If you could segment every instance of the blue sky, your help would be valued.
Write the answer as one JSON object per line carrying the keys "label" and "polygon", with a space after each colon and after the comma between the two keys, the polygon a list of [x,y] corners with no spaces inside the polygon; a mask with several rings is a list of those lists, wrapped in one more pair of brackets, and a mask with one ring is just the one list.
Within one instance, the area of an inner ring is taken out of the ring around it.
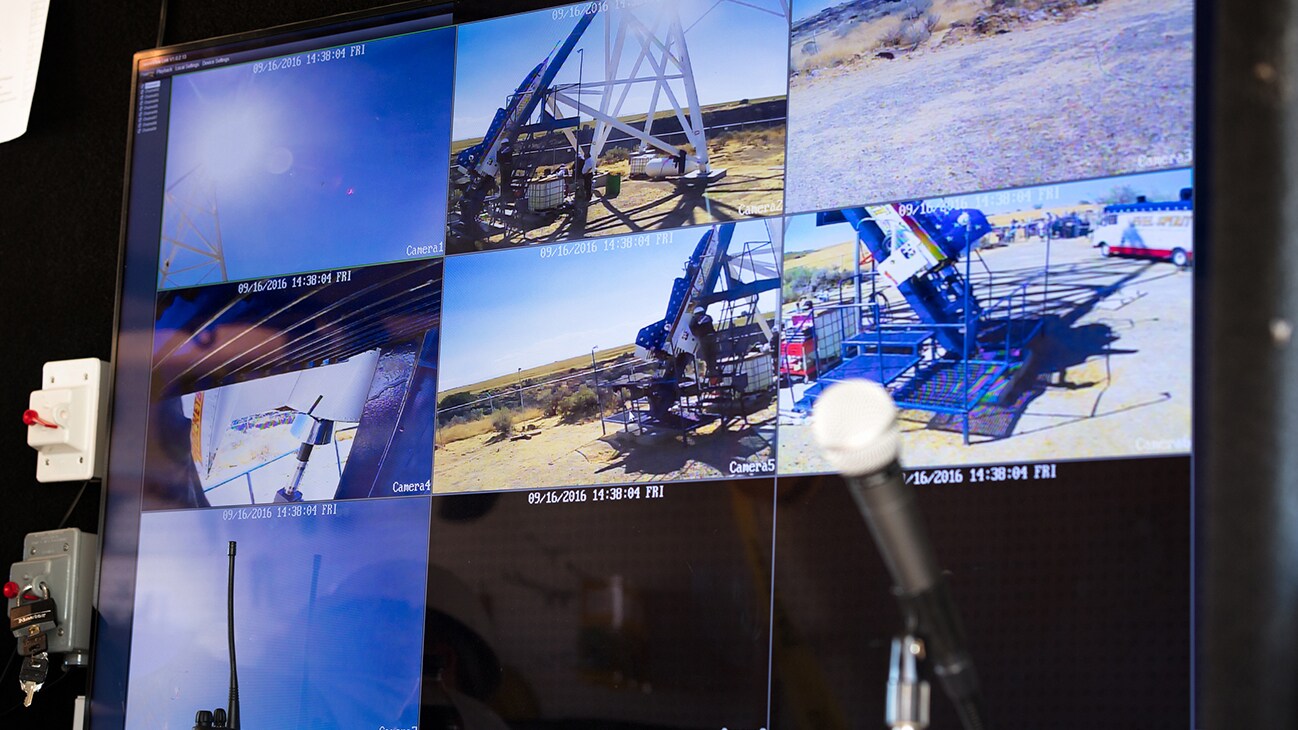
{"label": "blue sky", "polygon": [[[436,245],[444,239],[449,133],[450,70],[453,64],[454,30],[439,29],[367,43],[365,55],[257,73],[251,63],[174,77],[173,82],[166,179],[169,187],[197,168],[214,191],[229,278],[238,279],[407,258],[407,245]],[[210,196],[196,174],[174,188],[177,197],[200,201]],[[169,200],[164,209],[164,233],[173,227],[179,207]]]}
{"label": "blue sky", "polygon": [[[785,18],[725,1],[714,7],[715,0],[680,0],[681,14],[701,105],[786,94],[787,82],[788,28]],[[454,131],[453,139],[479,138],[509,94],[513,93],[526,74],[566,38],[578,22],[572,17],[555,18],[556,10],[543,10],[460,26],[458,40]],[[605,17],[603,13],[595,17],[576,48],[585,49],[581,63],[576,49],[556,76],[556,84],[576,83],[580,78],[587,81],[603,78]],[[669,3],[659,0],[649,0],[632,11],[612,11],[614,22],[625,12],[632,12],[650,27]],[[647,111],[651,84],[638,84],[623,106],[624,115]],[[639,44],[627,40],[622,68],[629,71],[639,51]],[[585,103],[598,108],[598,96],[584,96]],[[759,6],[777,8],[779,3],[754,0]],[[647,63],[640,70],[641,77],[651,69]],[[681,82],[674,82],[678,95]]]}
{"label": "blue sky", "polygon": [[[542,258],[544,246],[449,257],[446,263],[439,392],[591,352],[593,346],[601,350],[631,344],[640,328],[664,318],[673,279],[683,274],[685,264],[707,227],[673,231],[671,243],[617,251],[603,251],[605,239],[593,239],[597,252]],[[736,225],[731,251],[739,250],[735,243],[770,240],[762,221],[746,221]],[[765,311],[774,311],[775,301],[770,296],[759,305]]]}
{"label": "blue sky", "polygon": [[[227,541],[237,541],[235,616],[242,713],[257,728],[328,727],[353,728],[412,727],[418,719],[423,634],[429,500],[413,498],[358,500],[312,505],[319,511],[327,506],[337,514],[259,519],[232,519],[220,509],[149,512],[141,516],[137,590],[135,596],[126,728],[132,729],[191,728],[196,710],[227,706],[228,666],[226,632]],[[356,661],[369,650],[383,657],[383,672],[357,672]],[[356,609],[363,604],[371,613],[366,631],[355,631]]]}
{"label": "blue sky", "polygon": [[[1033,201],[1040,200],[1043,208],[1053,208],[1079,204],[1105,194],[1120,186],[1130,186],[1139,194],[1144,194],[1152,201],[1177,200],[1180,189],[1192,186],[1192,172],[1187,169],[1181,169],[1024,188],[1020,190],[1030,191]],[[785,253],[814,250],[851,240],[852,230],[845,225],[815,226],[815,214],[790,216],[784,246]],[[998,193],[984,193],[982,200],[978,194],[929,199],[931,203],[979,209],[989,215],[1032,210],[1033,203],[997,202]]]}

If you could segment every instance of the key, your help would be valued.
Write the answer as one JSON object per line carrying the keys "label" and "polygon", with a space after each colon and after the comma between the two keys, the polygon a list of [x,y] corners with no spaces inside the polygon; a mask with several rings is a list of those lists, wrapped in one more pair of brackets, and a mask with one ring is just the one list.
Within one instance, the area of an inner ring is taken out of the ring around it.
{"label": "key", "polygon": [[39,654],[25,657],[19,672],[20,689],[25,693],[24,707],[30,707],[35,694],[42,688],[48,675],[49,667],[49,658],[47,653],[43,652]]}
{"label": "key", "polygon": [[48,635],[41,632],[22,638],[20,654],[27,656],[37,655],[46,652],[48,648]]}
{"label": "key", "polygon": [[23,707],[30,707],[34,698],[35,694],[43,685],[25,681],[20,682],[20,688],[25,694],[23,702]]}

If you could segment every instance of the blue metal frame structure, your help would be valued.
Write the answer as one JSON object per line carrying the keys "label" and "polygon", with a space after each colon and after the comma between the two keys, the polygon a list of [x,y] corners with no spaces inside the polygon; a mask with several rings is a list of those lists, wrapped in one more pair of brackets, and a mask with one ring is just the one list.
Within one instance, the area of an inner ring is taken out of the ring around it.
{"label": "blue metal frame structure", "polygon": [[[637,433],[662,432],[680,433],[687,444],[689,433],[715,421],[740,418],[749,423],[741,402],[751,394],[743,370],[744,356],[763,339],[769,341],[770,331],[756,324],[755,299],[765,292],[779,289],[780,279],[773,268],[779,257],[774,242],[734,243],[735,222],[711,226],[705,231],[686,262],[684,274],[673,281],[664,318],[640,329],[635,340],[636,348],[652,358],[656,352],[673,359],[679,354],[673,334],[689,327],[690,314],[695,308],[723,304],[712,363],[719,367],[701,378],[698,358],[690,358],[693,378],[679,372],[603,383],[610,388],[627,390],[633,395],[623,407],[604,417],[604,421]],[[668,392],[676,394],[667,413],[655,414],[649,397],[653,392],[659,397]],[[761,274],[755,261],[760,248],[772,263],[770,275]],[[754,303],[747,326],[738,324],[744,315],[737,310],[742,303]]]}
{"label": "blue metal frame structure", "polygon": [[[855,304],[845,306],[852,308],[860,330],[843,337],[837,364],[827,371],[817,362],[818,378],[794,405],[795,412],[810,413],[816,399],[830,384],[851,379],[870,379],[888,388],[899,407],[961,417],[963,443],[970,444],[970,419],[976,407],[1013,377],[1026,358],[1026,347],[1040,331],[1043,320],[1030,318],[1027,280],[987,307],[974,296],[973,247],[991,228],[981,211],[954,209],[901,217],[928,234],[947,258],[938,266],[896,285],[916,321],[889,322],[900,318],[894,308],[881,306],[877,295],[878,263],[890,255],[892,237],[866,209],[856,208],[817,214],[817,225],[847,222],[856,230],[858,244],[869,249],[873,271],[862,272],[858,255]],[[861,287],[868,279],[872,289],[868,304],[862,302]],[[963,275],[956,266],[958,257],[963,256]]]}

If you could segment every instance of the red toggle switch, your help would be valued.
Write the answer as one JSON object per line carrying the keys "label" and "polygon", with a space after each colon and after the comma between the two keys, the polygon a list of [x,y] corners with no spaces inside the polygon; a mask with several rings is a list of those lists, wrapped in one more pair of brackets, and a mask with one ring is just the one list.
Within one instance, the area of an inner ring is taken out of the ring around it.
{"label": "red toggle switch", "polygon": [[3,594],[6,599],[12,599],[18,597],[20,590],[20,586],[16,583],[11,581],[4,584],[3,590]]}
{"label": "red toggle switch", "polygon": [[28,408],[23,415],[23,423],[29,426],[38,425],[42,425],[48,428],[58,428],[59,426],[54,423],[41,418],[37,411]]}

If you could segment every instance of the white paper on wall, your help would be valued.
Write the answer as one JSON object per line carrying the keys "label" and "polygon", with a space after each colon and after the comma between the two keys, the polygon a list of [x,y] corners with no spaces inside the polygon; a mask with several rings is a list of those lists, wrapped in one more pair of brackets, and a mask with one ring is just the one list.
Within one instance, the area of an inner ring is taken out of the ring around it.
{"label": "white paper on wall", "polygon": [[26,133],[38,71],[49,4],[49,0],[0,0],[0,144],[14,139]]}

